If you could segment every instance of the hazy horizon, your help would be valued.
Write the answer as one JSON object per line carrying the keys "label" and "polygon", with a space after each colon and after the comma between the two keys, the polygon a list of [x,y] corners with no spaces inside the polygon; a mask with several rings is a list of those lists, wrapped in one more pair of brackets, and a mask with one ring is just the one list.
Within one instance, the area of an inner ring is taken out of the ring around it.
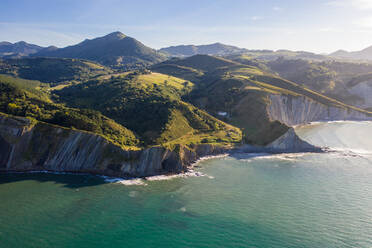
{"label": "hazy horizon", "polygon": [[193,45],[209,44],[218,42],[249,49],[266,49],[275,50],[282,49],[307,51],[319,53],[330,53],[340,49],[351,51],[361,50],[372,45],[372,1],[364,0],[344,0],[334,1],[330,0],[296,1],[290,0],[280,1],[270,0],[263,3],[256,0],[251,1],[237,0],[232,2],[221,0],[214,1],[208,0],[202,2],[192,1],[149,1],[139,0],[135,2],[114,0],[105,1],[99,0],[87,1],[57,0],[51,5],[48,1],[42,0],[30,2],[26,0],[13,1],[4,0],[0,12],[0,41],[18,42],[23,41],[43,46],[54,45],[60,47],[76,44],[87,38],[99,37],[115,31],[119,31],[140,41],[146,45],[157,49],[170,46],[195,44]]}

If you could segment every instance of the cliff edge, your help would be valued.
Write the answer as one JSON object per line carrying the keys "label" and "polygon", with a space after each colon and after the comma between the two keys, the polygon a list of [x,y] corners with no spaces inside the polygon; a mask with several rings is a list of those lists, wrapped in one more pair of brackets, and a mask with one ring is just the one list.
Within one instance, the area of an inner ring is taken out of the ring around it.
{"label": "cliff edge", "polygon": [[40,170],[88,173],[120,177],[142,177],[162,174],[186,172],[188,166],[202,156],[217,154],[224,151],[223,147],[216,146],[205,144],[189,146],[178,146],[172,151],[163,147],[153,147],[140,150],[127,150],[115,145],[98,135],[87,132],[79,131],[65,128],[31,120],[27,118],[6,116],[1,115],[0,118],[0,171],[36,171]]}

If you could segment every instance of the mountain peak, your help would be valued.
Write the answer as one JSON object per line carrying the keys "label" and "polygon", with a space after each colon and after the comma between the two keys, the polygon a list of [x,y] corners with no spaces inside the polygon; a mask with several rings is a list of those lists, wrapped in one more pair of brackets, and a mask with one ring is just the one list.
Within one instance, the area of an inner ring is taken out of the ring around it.
{"label": "mountain peak", "polygon": [[342,49],[338,50],[330,54],[329,55],[329,56],[340,57],[345,57],[349,56],[349,52],[345,50],[340,50]]}
{"label": "mountain peak", "polygon": [[361,51],[362,52],[371,52],[372,50],[372,46],[370,46],[366,48]]}
{"label": "mountain peak", "polygon": [[17,45],[15,44],[20,45],[25,45],[29,44],[24,41],[20,41],[13,44]]}
{"label": "mountain peak", "polygon": [[118,39],[122,39],[126,37],[128,37],[122,33],[118,31],[114,32],[113,32],[103,37],[107,38]]}
{"label": "mountain peak", "polygon": [[155,53],[156,51],[144,45],[138,41],[120,32],[114,32],[104,36],[92,39],[88,39],[75,45],[70,46],[58,49],[52,48],[45,49],[32,56],[47,57],[76,58],[79,59],[91,60],[109,66],[122,66],[126,68],[139,67],[158,62],[163,60],[163,55]]}
{"label": "mountain peak", "polygon": [[0,41],[0,46],[5,45],[12,45],[12,43],[6,41],[2,41],[1,43]]}
{"label": "mountain peak", "polygon": [[30,44],[24,41],[20,41],[15,43],[5,42],[0,42],[0,57],[12,55],[10,56],[19,56],[17,55],[26,56],[36,53],[42,49],[44,48],[37,45],[31,44]]}

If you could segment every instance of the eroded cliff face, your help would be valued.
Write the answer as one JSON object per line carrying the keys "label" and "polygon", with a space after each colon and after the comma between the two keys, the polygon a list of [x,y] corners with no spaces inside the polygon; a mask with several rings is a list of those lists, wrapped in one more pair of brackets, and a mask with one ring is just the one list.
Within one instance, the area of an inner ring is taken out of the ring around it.
{"label": "eroded cliff face", "polygon": [[327,106],[304,96],[296,96],[282,95],[276,94],[278,95],[270,95],[269,99],[271,103],[267,105],[267,112],[271,120],[276,120],[288,126],[293,126],[318,121],[329,121],[352,120],[372,120],[372,117],[365,114],[365,113],[350,109],[332,106]]}
{"label": "eroded cliff face", "polygon": [[294,129],[295,128],[290,128],[286,133],[265,147],[267,150],[267,152],[282,153],[288,153],[309,152],[323,152],[322,148],[313,145],[301,139],[296,133]]}
{"label": "eroded cliff face", "polygon": [[[372,120],[372,117],[362,112],[356,110],[331,106],[327,106],[304,96],[274,95],[269,96],[270,103],[267,107],[267,114],[271,120],[276,120],[290,127],[298,125],[303,125],[312,122],[351,120]],[[298,137],[294,129],[290,128],[286,133],[265,147],[267,150],[274,152],[322,152],[321,148],[312,145]]]}
{"label": "eroded cliff face", "polygon": [[[207,145],[177,146],[171,150],[161,147],[155,147],[139,150],[126,150],[111,143],[102,137],[91,133],[63,128],[40,122],[33,122],[26,118],[12,117],[0,115],[0,171],[29,171],[42,170],[91,173],[119,177],[141,177],[186,171],[188,167],[199,158],[203,156],[225,153],[228,149],[219,146]],[[272,95],[268,98],[271,102],[267,107],[267,113],[271,120],[277,120],[288,126],[292,126],[315,121],[358,120],[372,120],[370,116],[358,111],[326,106],[305,97],[299,97],[280,95]],[[288,132],[264,148],[262,151],[277,152],[290,152],[321,151],[321,149],[313,146],[301,140],[291,127]]]}
{"label": "eroded cliff face", "polygon": [[129,177],[140,177],[171,173],[178,173],[186,170],[188,166],[202,156],[221,153],[224,148],[207,145],[196,145],[192,147],[183,147],[179,146],[176,150],[171,151],[162,147],[156,147],[140,150],[125,150],[109,142],[100,136],[90,133],[75,130],[67,129],[39,122],[33,123],[27,118],[0,116],[0,171],[30,171],[41,170],[90,173],[112,176]]}

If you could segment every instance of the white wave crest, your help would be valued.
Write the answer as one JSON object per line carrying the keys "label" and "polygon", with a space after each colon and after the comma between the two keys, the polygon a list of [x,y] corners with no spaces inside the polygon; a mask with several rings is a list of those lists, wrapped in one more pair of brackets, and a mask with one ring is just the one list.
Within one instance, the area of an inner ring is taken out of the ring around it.
{"label": "white wave crest", "polygon": [[198,159],[198,160],[191,164],[190,168],[191,166],[191,168],[196,165],[203,161],[214,159],[220,158],[224,158],[229,156],[229,154],[225,153],[226,154],[215,155],[205,156]]}
{"label": "white wave crest", "polygon": [[143,179],[139,178],[126,179],[124,178],[117,178],[105,176],[101,176],[104,180],[105,182],[110,183],[114,183],[126,185],[130,186],[131,185],[140,185],[145,186],[147,185]]}
{"label": "white wave crest", "polygon": [[300,160],[298,159],[304,156],[312,153],[306,152],[308,153],[287,153],[275,154],[263,153],[259,154],[255,154],[246,159],[248,162],[256,160],[275,160],[292,161],[294,162]]}

